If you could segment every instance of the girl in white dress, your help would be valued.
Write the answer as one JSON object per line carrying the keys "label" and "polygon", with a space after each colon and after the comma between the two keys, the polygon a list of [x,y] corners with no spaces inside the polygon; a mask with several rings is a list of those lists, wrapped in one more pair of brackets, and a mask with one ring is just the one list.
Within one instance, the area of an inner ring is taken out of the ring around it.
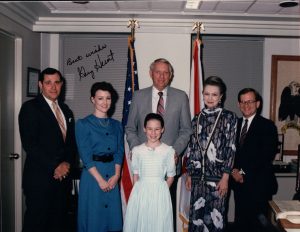
{"label": "girl in white dress", "polygon": [[175,151],[172,147],[165,144],[160,141],[161,136],[164,130],[164,122],[162,117],[158,114],[151,113],[146,116],[144,123],[144,128],[147,138],[147,142],[133,148],[132,153],[132,166],[134,186],[131,193],[127,207],[124,224],[123,232],[173,232],[173,221],[172,206],[169,188],[173,182],[175,174],[175,164],[174,157]]}

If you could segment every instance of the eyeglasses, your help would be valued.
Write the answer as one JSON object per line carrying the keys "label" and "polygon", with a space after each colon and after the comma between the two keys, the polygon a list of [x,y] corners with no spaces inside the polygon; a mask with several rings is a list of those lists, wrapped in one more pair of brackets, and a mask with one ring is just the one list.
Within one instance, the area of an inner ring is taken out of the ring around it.
{"label": "eyeglasses", "polygon": [[165,72],[157,71],[153,71],[156,75],[161,76],[161,75],[166,76],[170,76],[170,72]]}
{"label": "eyeglasses", "polygon": [[256,102],[256,100],[249,100],[247,101],[240,101],[239,103],[242,105],[250,105]]}

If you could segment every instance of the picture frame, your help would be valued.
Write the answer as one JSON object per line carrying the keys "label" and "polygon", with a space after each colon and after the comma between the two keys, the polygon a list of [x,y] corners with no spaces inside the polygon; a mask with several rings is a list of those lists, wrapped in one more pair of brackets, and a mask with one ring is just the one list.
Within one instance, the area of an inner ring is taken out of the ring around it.
{"label": "picture frame", "polygon": [[274,121],[275,125],[277,126],[278,132],[284,134],[285,139],[283,144],[284,148],[283,155],[293,155],[297,156],[298,145],[300,142],[300,116],[296,115],[300,113],[300,56],[280,55],[272,55],[271,74],[271,88],[270,111],[270,119]]}
{"label": "picture frame", "polygon": [[28,67],[27,70],[27,97],[34,97],[38,95],[39,93],[39,88],[38,83],[40,71],[39,69]]}

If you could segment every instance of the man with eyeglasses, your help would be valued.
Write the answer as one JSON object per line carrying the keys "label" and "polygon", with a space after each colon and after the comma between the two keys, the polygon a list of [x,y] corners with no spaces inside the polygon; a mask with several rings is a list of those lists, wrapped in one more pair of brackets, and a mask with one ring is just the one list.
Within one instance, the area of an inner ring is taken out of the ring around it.
{"label": "man with eyeglasses", "polygon": [[258,111],[262,103],[261,97],[257,91],[251,88],[244,88],[238,94],[238,105],[243,117],[239,119],[237,129],[236,149],[237,149],[235,158],[234,167],[232,171],[232,179],[235,203],[235,227],[237,232],[245,232],[250,231],[260,232],[265,231],[259,220],[262,215],[267,217],[268,206],[268,202],[277,191],[278,185],[273,170],[272,163],[277,152],[278,138],[277,129],[274,123],[270,120],[259,115]]}
{"label": "man with eyeglasses", "polygon": [[132,101],[130,108],[127,125],[125,129],[130,151],[133,147],[141,144],[147,140],[143,129],[145,116],[149,113],[158,113],[164,118],[165,128],[161,141],[174,148],[175,152],[174,156],[176,167],[176,176],[174,177],[174,181],[170,188],[173,210],[173,215],[174,231],[176,231],[176,194],[178,177],[181,175],[181,157],[189,141],[190,136],[192,133],[191,122],[191,118],[188,98],[185,92],[176,88],[170,87],[171,82],[174,76],[174,71],[173,67],[169,61],[163,58],[158,58],[151,63],[149,73],[153,83],[152,86],[135,92]]}

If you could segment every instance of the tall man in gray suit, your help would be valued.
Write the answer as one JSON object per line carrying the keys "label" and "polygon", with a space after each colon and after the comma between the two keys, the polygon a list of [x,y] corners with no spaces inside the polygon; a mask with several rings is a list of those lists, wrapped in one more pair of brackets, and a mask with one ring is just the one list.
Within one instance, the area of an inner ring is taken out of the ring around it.
{"label": "tall man in gray suit", "polygon": [[130,150],[135,146],[141,144],[147,140],[143,129],[145,116],[149,113],[159,113],[163,116],[165,123],[165,130],[162,136],[161,141],[171,146],[175,149],[174,157],[176,165],[176,176],[170,190],[173,207],[173,214],[174,228],[176,232],[176,193],[178,177],[181,175],[181,157],[188,143],[190,136],[192,133],[191,122],[191,118],[188,98],[185,92],[178,89],[173,88],[169,86],[174,75],[174,71],[172,66],[168,60],[161,58],[154,61],[150,66],[149,74],[153,82],[153,86],[137,91],[134,94],[130,108],[127,125],[125,130]]}

